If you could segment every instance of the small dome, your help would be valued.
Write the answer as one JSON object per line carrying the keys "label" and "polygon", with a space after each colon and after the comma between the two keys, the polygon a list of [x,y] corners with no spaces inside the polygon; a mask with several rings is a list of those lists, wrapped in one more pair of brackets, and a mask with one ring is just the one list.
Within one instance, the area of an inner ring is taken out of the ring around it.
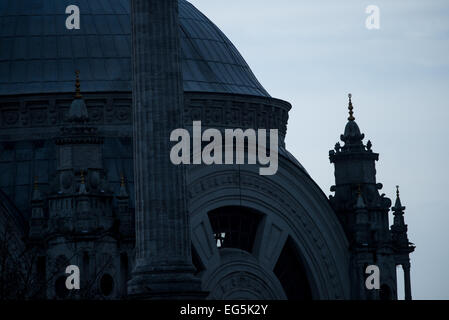
{"label": "small dome", "polygon": [[354,147],[358,149],[360,149],[358,148],[364,149],[363,142],[362,142],[365,136],[361,132],[357,124],[354,120],[349,120],[346,125],[345,128],[344,133],[340,138],[345,144],[343,148],[343,149],[354,148]]}
{"label": "small dome", "polygon": [[69,120],[72,121],[83,121],[88,119],[88,114],[87,110],[86,105],[83,99],[79,98],[75,98],[77,99],[74,99],[71,105],[69,112]]}
{"label": "small dome", "polygon": [[357,137],[361,135],[361,132],[356,122],[354,121],[348,121],[348,123],[346,124],[344,132],[344,136],[349,137]]}

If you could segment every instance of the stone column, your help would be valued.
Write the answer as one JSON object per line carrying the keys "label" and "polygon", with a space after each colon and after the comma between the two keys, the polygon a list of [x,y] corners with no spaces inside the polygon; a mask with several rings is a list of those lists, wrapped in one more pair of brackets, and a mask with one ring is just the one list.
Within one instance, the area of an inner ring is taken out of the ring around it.
{"label": "stone column", "polygon": [[200,281],[194,275],[194,268],[191,261],[191,247],[189,217],[187,210],[185,186],[185,167],[170,163],[170,135],[172,130],[183,127],[183,88],[180,55],[178,4],[178,0],[132,0],[133,83],[133,124],[134,146],[134,172],[136,196],[136,264],[132,277],[128,285],[128,293],[134,298],[193,298],[202,296]]}
{"label": "stone column", "polygon": [[404,273],[404,280],[405,296],[405,300],[412,300],[411,289],[410,270],[410,263],[406,263],[402,265]]}

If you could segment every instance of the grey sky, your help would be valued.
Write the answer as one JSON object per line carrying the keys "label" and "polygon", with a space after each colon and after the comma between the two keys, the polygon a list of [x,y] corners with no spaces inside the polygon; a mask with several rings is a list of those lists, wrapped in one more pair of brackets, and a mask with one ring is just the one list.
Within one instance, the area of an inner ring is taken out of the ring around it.
{"label": "grey sky", "polygon": [[[449,182],[448,158],[449,114],[449,1],[392,0],[372,1],[229,0],[225,1],[201,0],[189,0],[218,25],[240,51],[261,83],[274,97],[289,101],[294,106],[290,114],[287,138],[287,146],[327,194],[333,182],[333,168],[328,161],[328,150],[334,146],[343,130],[347,116],[347,93],[352,92],[356,120],[362,131],[373,143],[373,149],[381,154],[377,169],[378,181],[384,184],[383,191],[394,201],[395,184],[401,185],[401,199],[406,208],[406,222],[409,226],[409,238],[418,247],[412,255],[412,292],[415,299],[449,299],[449,231],[448,192],[446,187]],[[380,30],[365,29],[365,7],[376,4],[380,9]]]}

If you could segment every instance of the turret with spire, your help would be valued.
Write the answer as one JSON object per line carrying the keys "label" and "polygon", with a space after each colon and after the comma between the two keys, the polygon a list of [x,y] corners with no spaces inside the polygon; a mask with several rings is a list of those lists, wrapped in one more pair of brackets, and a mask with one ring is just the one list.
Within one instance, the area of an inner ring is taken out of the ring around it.
{"label": "turret with spire", "polygon": [[399,186],[396,186],[397,189],[396,194],[396,199],[395,204],[392,208],[393,213],[394,217],[394,222],[391,228],[393,241],[396,247],[400,248],[401,247],[408,247],[409,243],[407,235],[407,226],[404,220],[404,214],[405,206],[402,206],[400,198],[399,190]]}
{"label": "turret with spire", "polygon": [[[74,98],[68,111],[67,122],[61,129],[60,134],[56,141],[58,152],[57,164],[56,195],[51,201],[58,203],[52,205],[56,208],[65,207],[65,212],[66,228],[76,232],[86,233],[99,228],[109,229],[112,224],[112,214],[105,214],[112,202],[113,196],[108,189],[103,166],[102,153],[104,139],[99,135],[97,127],[88,123],[89,118],[86,104],[81,93],[80,73],[76,70],[75,89]],[[60,215],[61,210],[54,210],[54,216],[50,213],[50,219]],[[66,203],[68,198],[72,204],[68,209]],[[103,210],[98,210],[99,206]]]}
{"label": "turret with spire", "polygon": [[396,199],[395,204],[392,208],[393,214],[394,215],[393,224],[391,227],[393,245],[396,257],[396,264],[402,266],[404,273],[404,278],[405,300],[411,300],[411,292],[410,269],[410,261],[409,257],[410,253],[414,251],[415,247],[411,242],[410,244],[407,233],[408,228],[405,223],[404,214],[405,206],[403,206],[400,199],[399,186],[396,186]]}
{"label": "turret with spire", "polygon": [[[396,281],[391,280],[396,278],[396,268],[389,227],[388,214],[392,202],[382,194],[378,194],[383,184],[377,183],[375,163],[379,158],[379,154],[373,152],[371,141],[363,142],[365,137],[355,120],[352,94],[348,94],[349,101],[348,105],[349,115],[344,131],[340,138],[344,144],[337,143],[334,149],[329,152],[329,161],[335,165],[335,185],[331,187],[331,191],[335,192],[335,196],[330,196],[330,202],[344,229],[350,244],[353,298],[358,299],[375,299],[380,298],[394,299],[396,295]],[[380,270],[381,289],[374,292],[365,289],[364,279],[366,278],[365,269],[367,265],[377,265]]]}
{"label": "turret with spire", "polygon": [[[103,166],[103,147],[104,139],[100,134],[97,127],[89,123],[88,109],[81,93],[80,74],[77,70],[75,82],[75,94],[67,114],[65,123],[60,129],[60,134],[55,140],[57,154],[56,161],[56,176],[46,198],[48,202],[48,227],[45,232],[41,233],[48,261],[52,261],[60,256],[70,259],[70,263],[79,266],[82,274],[88,279],[90,275],[105,271],[105,257],[127,253],[131,238],[121,242],[120,252],[113,240],[121,238],[117,235],[118,218],[113,205],[114,195]],[[113,270],[122,275],[122,284],[128,276],[128,273],[119,270],[127,270],[117,261],[107,263],[109,271]],[[37,219],[40,214],[38,208],[42,197],[36,187],[33,195],[34,215]],[[48,297],[54,297],[55,293],[50,285],[47,293]],[[130,212],[126,210],[120,218],[129,220]],[[79,297],[83,294],[89,294],[81,291],[73,293],[73,297]],[[120,194],[120,201],[125,201],[125,194],[121,189]]]}
{"label": "turret with spire", "polygon": [[[369,140],[366,145],[362,142],[365,136],[360,130],[358,125],[355,120],[352,99],[352,95],[348,94],[349,100],[348,106],[349,114],[348,121],[345,127],[344,132],[340,137],[341,141],[345,143],[342,147],[338,142],[334,149],[329,152],[330,162],[335,165],[335,186],[332,186],[331,191],[335,191],[335,196],[330,199],[345,228],[347,228],[354,223],[352,215],[350,214],[357,199],[357,191],[359,187],[366,200],[366,206],[369,208],[379,208],[386,212],[392,204],[390,200],[379,194],[378,190],[382,189],[382,184],[376,182],[376,174],[375,163],[379,158],[379,154],[372,151],[372,144]],[[384,229],[388,227],[388,219],[384,221],[382,226]]]}
{"label": "turret with spire", "polygon": [[84,100],[81,94],[80,88],[81,86],[79,77],[80,73],[81,72],[77,71],[76,72],[75,95],[70,107],[69,111],[68,120],[71,122],[86,122],[88,119],[88,114],[86,105]]}
{"label": "turret with spire", "polygon": [[120,186],[118,194],[116,196],[118,209],[119,227],[120,234],[122,237],[129,238],[133,237],[133,229],[134,231],[133,225],[132,216],[129,211],[129,197],[128,193],[126,189],[126,181],[125,177],[122,172],[120,175]]}

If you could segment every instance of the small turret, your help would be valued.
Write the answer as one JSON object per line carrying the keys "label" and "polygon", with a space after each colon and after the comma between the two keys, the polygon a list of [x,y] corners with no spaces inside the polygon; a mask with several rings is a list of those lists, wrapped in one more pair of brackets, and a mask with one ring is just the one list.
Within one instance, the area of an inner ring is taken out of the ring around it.
{"label": "small turret", "polygon": [[123,172],[120,176],[120,187],[118,195],[116,196],[118,209],[119,229],[121,235],[125,237],[131,237],[132,235],[133,229],[132,216],[129,209],[129,196],[126,190],[126,184],[124,174],[123,176]]}
{"label": "small turret", "polygon": [[[391,247],[391,239],[388,218],[388,214],[392,201],[379,193],[383,185],[376,182],[376,171],[375,164],[379,158],[379,154],[373,152],[371,140],[364,144],[364,135],[355,121],[352,95],[348,94],[349,101],[348,105],[349,115],[344,131],[340,138],[344,144],[337,143],[334,149],[329,152],[329,161],[335,165],[335,185],[331,187],[331,191],[335,192],[335,196],[330,196],[330,202],[344,229],[350,243],[352,283],[354,299],[378,299],[380,296],[379,292],[372,292],[365,289],[365,268],[369,265],[375,265],[379,267],[381,276],[381,283],[393,293],[396,289],[396,284],[389,280],[395,278],[396,269],[393,251]],[[382,295],[392,299],[395,295]]]}
{"label": "small turret", "polygon": [[[376,182],[376,174],[375,163],[379,158],[379,154],[372,152],[372,141],[368,141],[366,145],[363,143],[364,135],[355,121],[354,112],[354,107],[352,101],[352,95],[348,94],[349,100],[348,105],[349,113],[348,121],[345,127],[344,133],[339,137],[344,144],[336,143],[334,150],[329,151],[329,161],[335,165],[335,186],[332,186],[331,191],[335,191],[335,197],[330,197],[334,207],[339,215],[344,211],[353,211],[355,203],[357,199],[357,189],[359,184],[365,200],[365,205],[369,208],[379,207],[387,211],[391,205],[391,201],[379,195],[378,190],[382,188],[382,185]],[[349,217],[345,214],[339,216],[345,226],[354,222],[347,221]],[[387,222],[384,227],[389,227]]]}
{"label": "small turret", "polygon": [[120,176],[120,189],[119,193],[118,198],[122,199],[126,198],[127,199],[129,198],[126,189],[125,176],[124,178],[123,172]]}
{"label": "small turret", "polygon": [[348,94],[349,101],[348,105],[349,113],[348,122],[345,127],[344,134],[340,138],[345,144],[341,151],[366,151],[363,144],[364,134],[361,133],[353,115],[352,94]]}
{"label": "small turret", "polygon": [[80,72],[76,70],[76,80],[75,89],[76,87],[75,93],[74,100],[73,100],[69,110],[69,114],[68,119],[71,122],[87,122],[88,118],[88,114],[86,105],[84,101],[80,92],[80,81],[79,76]]}
{"label": "small turret", "polygon": [[402,205],[400,198],[399,190],[399,186],[396,186],[397,190],[396,191],[396,198],[395,205],[391,208],[393,212],[394,217],[393,221],[393,225],[391,227],[392,238],[394,246],[397,251],[403,251],[408,253],[414,251],[414,246],[409,242],[407,234],[408,230],[408,226],[405,223],[404,215],[404,211],[406,207]]}
{"label": "small turret", "polygon": [[80,179],[81,179],[80,183],[79,194],[87,194],[86,186],[85,183],[85,179],[83,170],[81,170],[80,175]]}
{"label": "small turret", "polygon": [[45,227],[45,223],[44,206],[45,204],[40,191],[38,181],[38,177],[35,177],[33,186],[33,190],[31,203],[31,207],[30,232],[30,238],[35,239],[43,237],[43,231]]}
{"label": "small turret", "polygon": [[396,258],[396,264],[402,266],[404,273],[404,280],[405,300],[412,300],[411,291],[410,268],[410,261],[409,257],[410,253],[415,250],[415,246],[409,242],[407,234],[408,228],[406,224],[405,225],[404,214],[405,206],[402,205],[400,198],[399,190],[399,186],[396,186],[396,199],[395,204],[392,208],[393,213],[394,217],[393,225],[391,226],[391,230],[393,246],[395,252]]}

